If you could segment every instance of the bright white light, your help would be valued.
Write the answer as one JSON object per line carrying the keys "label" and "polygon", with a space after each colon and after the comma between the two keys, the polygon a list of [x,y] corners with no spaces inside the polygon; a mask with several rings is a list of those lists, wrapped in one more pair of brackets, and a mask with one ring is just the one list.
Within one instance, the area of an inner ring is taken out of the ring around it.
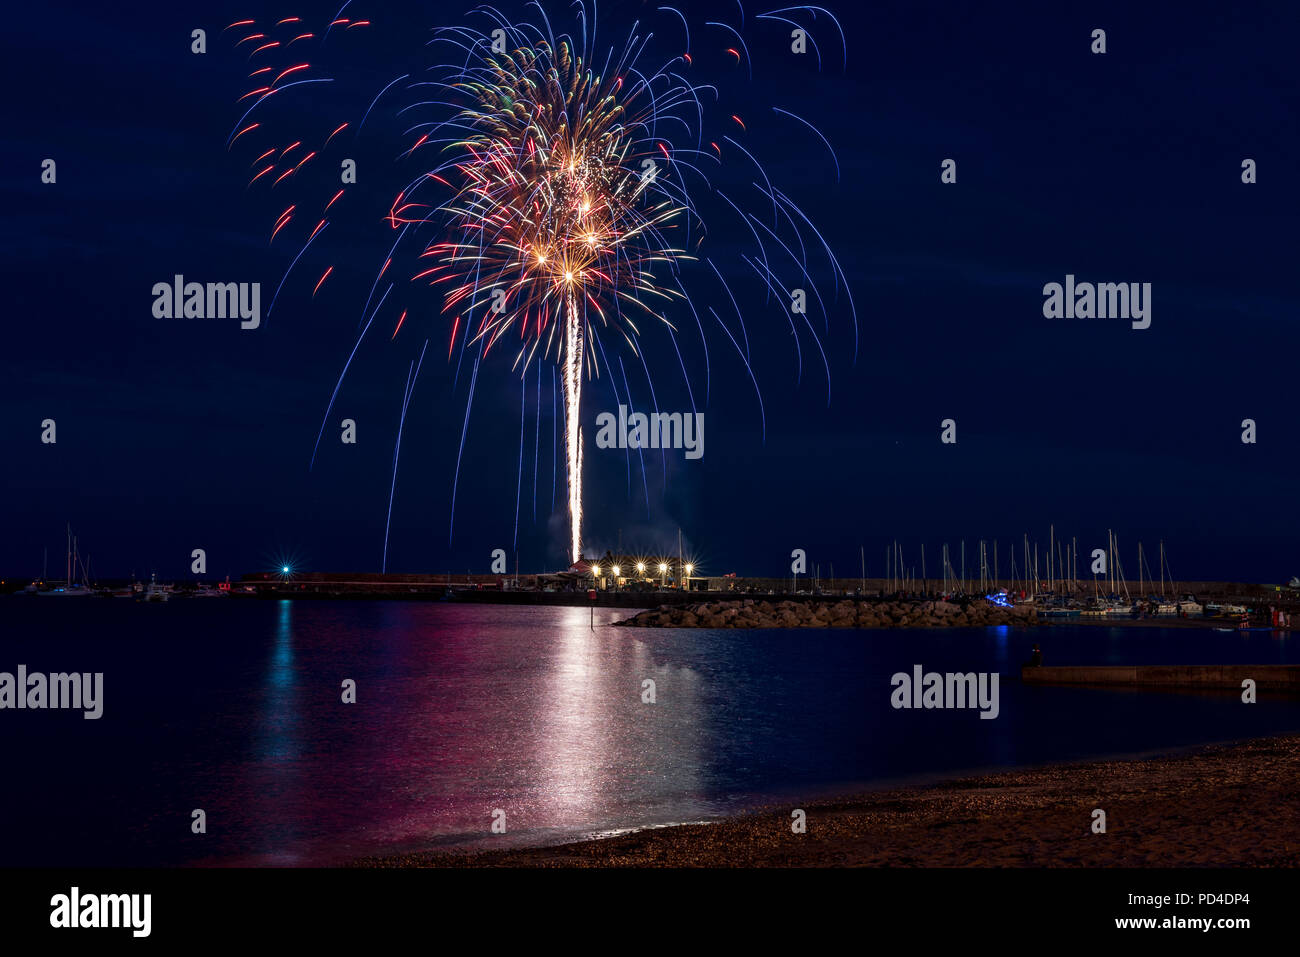
{"label": "bright white light", "polygon": [[571,290],[566,298],[565,343],[562,384],[564,396],[565,426],[566,472],[568,479],[570,530],[570,551],[573,563],[581,559],[582,489],[582,441],[579,419],[584,344],[583,325]]}

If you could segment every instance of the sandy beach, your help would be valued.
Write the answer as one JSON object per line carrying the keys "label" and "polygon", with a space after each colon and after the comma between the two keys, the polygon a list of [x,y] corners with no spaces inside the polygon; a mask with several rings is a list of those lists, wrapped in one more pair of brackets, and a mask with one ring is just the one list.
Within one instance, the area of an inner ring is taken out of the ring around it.
{"label": "sandy beach", "polygon": [[[806,804],[807,833],[792,834],[790,805],[706,824],[654,829],[623,836],[541,848],[470,853],[434,852],[358,860],[356,867],[834,867],[1292,867],[1300,865],[1300,735],[1205,747],[1177,754],[1026,769]],[[1106,811],[1106,834],[1092,834],[1093,810]]]}

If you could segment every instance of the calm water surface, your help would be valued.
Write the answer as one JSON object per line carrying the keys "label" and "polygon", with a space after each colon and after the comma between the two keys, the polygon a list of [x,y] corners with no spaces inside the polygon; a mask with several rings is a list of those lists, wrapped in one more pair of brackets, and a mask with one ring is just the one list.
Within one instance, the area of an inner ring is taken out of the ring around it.
{"label": "calm water surface", "polygon": [[[699,820],[773,801],[792,801],[962,771],[1142,752],[1300,730],[1300,700],[1267,696],[1247,707],[1234,692],[1180,693],[1025,687],[1012,678],[1037,639],[1049,663],[1300,663],[1295,639],[1184,630],[1064,626],[1018,631],[1002,628],[923,632],[646,630],[607,627],[627,611],[585,609],[422,603],[194,600],[147,606],[118,600],[0,598],[0,671],[104,671],[104,717],[88,722],[78,712],[0,711],[0,818],[6,823],[0,865],[327,864],[414,848],[549,843],[632,828]],[[975,711],[896,711],[889,706],[890,676],[916,664],[935,671],[1001,672],[1001,716],[981,721]],[[208,833],[190,833],[191,810],[206,810]],[[505,809],[508,834],[491,836],[492,811]],[[357,704],[341,703],[341,684],[357,682]],[[656,704],[641,703],[643,680],[656,682]]]}

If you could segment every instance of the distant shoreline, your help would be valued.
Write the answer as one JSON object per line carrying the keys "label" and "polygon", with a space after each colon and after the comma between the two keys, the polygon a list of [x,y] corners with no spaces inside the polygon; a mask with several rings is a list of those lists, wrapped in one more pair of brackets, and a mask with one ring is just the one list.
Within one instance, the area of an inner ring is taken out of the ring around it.
{"label": "distant shoreline", "polygon": [[[1146,757],[1028,768],[752,812],[709,823],[648,829],[630,834],[545,847],[467,852],[434,851],[358,859],[351,867],[1247,867],[1300,865],[1300,800],[1293,783],[1300,778],[1300,735],[1289,735]],[[792,808],[806,811],[807,833],[791,832]],[[1096,809],[1106,811],[1106,833],[1092,833]]]}
{"label": "distant shoreline", "polygon": [[[874,612],[885,606],[906,606],[910,608],[935,602],[919,599],[893,601],[872,596],[857,598],[821,595],[763,595],[727,597],[728,593],[704,592],[664,593],[629,593],[601,592],[594,601],[584,592],[458,592],[453,599],[441,600],[442,592],[329,592],[284,590],[256,593],[230,593],[225,599],[242,604],[285,600],[353,603],[397,601],[455,606],[568,607],[627,610],[641,613],[609,624],[677,628],[842,628],[875,630],[899,627],[898,620],[881,620],[878,615],[856,615],[850,623],[815,622],[811,614],[805,621],[751,625],[684,623],[666,620],[647,623],[646,618],[670,611],[677,615],[685,606],[707,603],[744,607],[745,603],[790,604],[812,608],[839,603],[858,603]],[[1037,616],[1032,605],[1019,605],[1012,609],[989,608],[986,614],[955,616],[949,620],[905,621],[902,626],[936,628],[993,626],[1034,627],[1067,626],[1176,628],[1237,630],[1238,619],[1225,617],[1185,617]],[[90,607],[110,604],[107,595],[92,595],[85,604]],[[12,592],[0,596],[24,604],[36,597]],[[1300,622],[1300,606],[1278,602],[1285,608]],[[190,599],[186,592],[174,592],[170,597],[187,604]],[[1257,631],[1264,622],[1252,620]],[[1023,614],[1006,614],[1015,609]]]}
{"label": "distant shoreline", "polygon": [[[537,574],[427,574],[344,572],[316,572],[297,570],[287,575],[265,572],[246,574],[229,583],[230,598],[253,599],[452,601],[460,603],[557,606],[646,608],[706,601],[746,600],[811,603],[842,600],[915,602],[939,598],[940,579],[923,579],[920,588],[900,590],[897,580],[870,578],[821,579],[815,587],[803,579],[695,577],[690,588],[657,588],[646,582],[596,588],[593,578],[547,582],[552,576]],[[1168,591],[1170,595],[1193,594],[1201,601],[1216,600],[1255,606],[1276,605],[1300,614],[1300,589],[1278,584],[1204,580],[1179,582]],[[1098,583],[1088,580],[1053,582],[1053,589],[1058,595],[1080,597],[1097,593]],[[27,587],[30,577],[0,575],[0,595],[18,594]],[[1025,584],[997,579],[967,597],[976,601],[987,591],[1007,587],[1014,597]],[[199,579],[187,578],[170,582],[179,597],[200,584]],[[103,579],[93,584],[111,589],[132,586],[130,579]],[[1155,582],[1140,584],[1133,592],[1134,596],[1157,587]],[[214,578],[206,582],[210,589],[226,585]]]}

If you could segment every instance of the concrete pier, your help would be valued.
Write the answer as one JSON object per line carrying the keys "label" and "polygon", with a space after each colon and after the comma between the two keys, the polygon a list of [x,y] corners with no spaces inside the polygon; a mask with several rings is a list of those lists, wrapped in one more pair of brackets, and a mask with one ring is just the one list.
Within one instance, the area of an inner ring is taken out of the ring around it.
{"label": "concrete pier", "polygon": [[1105,685],[1122,687],[1213,688],[1241,689],[1244,679],[1254,680],[1258,691],[1279,691],[1300,693],[1300,665],[1166,665],[1144,666],[1072,666],[1034,667],[1026,665],[1021,670],[1022,680],[1028,684],[1062,684]]}

